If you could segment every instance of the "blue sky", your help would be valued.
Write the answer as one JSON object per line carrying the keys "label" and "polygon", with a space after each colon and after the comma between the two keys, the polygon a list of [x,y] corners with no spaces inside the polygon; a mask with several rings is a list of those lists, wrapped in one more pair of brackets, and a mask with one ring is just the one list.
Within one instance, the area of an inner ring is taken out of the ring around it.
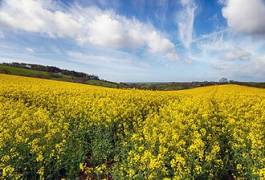
{"label": "blue sky", "polygon": [[230,79],[244,81],[265,81],[265,18],[265,0],[158,0],[154,1],[146,0],[21,0],[0,0],[0,62],[11,62],[15,61],[57,66],[63,68],[95,74],[104,79],[119,82],[129,81],[133,82],[148,81],[190,81],[217,80],[222,77],[226,77]]}

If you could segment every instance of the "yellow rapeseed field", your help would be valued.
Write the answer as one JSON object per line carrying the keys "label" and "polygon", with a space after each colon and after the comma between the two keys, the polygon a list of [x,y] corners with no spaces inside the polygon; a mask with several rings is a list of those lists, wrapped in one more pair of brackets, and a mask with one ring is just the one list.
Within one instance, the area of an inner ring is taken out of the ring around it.
{"label": "yellow rapeseed field", "polygon": [[77,178],[88,179],[178,179],[212,179],[229,178],[265,179],[265,90],[234,85],[228,85],[212,86],[187,90],[165,92],[159,91],[128,90],[114,89],[63,82],[6,75],[0,75],[0,179],[73,179]]}

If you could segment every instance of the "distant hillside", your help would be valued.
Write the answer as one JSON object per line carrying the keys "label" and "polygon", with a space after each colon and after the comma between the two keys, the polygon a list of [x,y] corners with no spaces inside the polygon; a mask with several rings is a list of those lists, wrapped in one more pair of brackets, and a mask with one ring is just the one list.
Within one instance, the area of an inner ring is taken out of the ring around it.
{"label": "distant hillside", "polygon": [[69,70],[61,69],[57,67],[51,66],[47,66],[34,64],[18,63],[2,63],[0,66],[0,73],[16,75],[24,76],[41,78],[72,82],[87,84],[107,87],[116,88],[132,88],[136,89],[157,90],[179,90],[192,88],[205,86],[225,84],[235,84],[249,86],[254,87],[265,88],[265,83],[257,82],[242,82],[234,81],[230,80],[230,81],[225,78],[221,78],[219,82],[208,81],[196,82],[154,82],[124,83],[118,83],[104,80],[99,78],[98,76]]}
{"label": "distant hillside", "polygon": [[21,63],[3,63],[1,64],[0,65],[0,73],[16,75],[24,76],[41,78],[57,80],[64,81],[81,83],[109,87],[117,88],[121,86],[119,83],[112,82],[104,80],[99,79],[99,77],[95,75],[92,75],[80,72],[72,71],[58,68],[58,67],[33,64]]}
{"label": "distant hillside", "polygon": [[222,82],[204,81],[200,82],[155,82],[137,83],[124,83],[122,84],[128,88],[142,89],[153,90],[168,90],[166,91],[177,90],[188,89],[192,88],[208,86],[216,85],[231,84],[235,84],[239,85],[246,86],[261,88],[265,88],[265,82],[240,82],[236,81]]}
{"label": "distant hillside", "polygon": [[216,82],[210,82],[206,81],[204,82],[154,82],[136,83],[126,83],[125,85],[129,88],[143,89],[158,90],[179,90],[192,88],[197,87],[207,86],[212,85],[216,85],[220,83]]}

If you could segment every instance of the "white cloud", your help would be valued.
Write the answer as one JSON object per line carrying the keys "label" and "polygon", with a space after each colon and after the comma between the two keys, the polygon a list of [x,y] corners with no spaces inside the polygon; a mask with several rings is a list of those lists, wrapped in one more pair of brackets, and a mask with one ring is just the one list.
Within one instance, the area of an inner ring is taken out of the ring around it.
{"label": "white cloud", "polygon": [[5,38],[5,34],[1,31],[0,32],[0,39],[4,39]]}
{"label": "white cloud", "polygon": [[176,53],[174,44],[173,44],[167,39],[163,37],[157,32],[153,30],[152,32],[152,30],[147,34],[146,38],[146,42],[147,40],[149,46],[149,50],[151,53],[155,53],[157,52],[163,54],[165,52],[166,57],[168,57],[170,59],[178,59],[178,55]]}
{"label": "white cloud", "polygon": [[265,65],[265,54],[263,50],[265,46],[264,40],[260,39],[256,39],[249,36],[245,36],[241,34],[234,33],[230,31],[224,31],[224,32],[210,35],[205,38],[201,39],[196,42],[194,42],[199,51],[193,56],[196,56],[196,61],[206,64],[210,67],[212,67],[219,77],[226,77],[230,79],[248,81],[264,81],[265,71],[264,69]]}
{"label": "white cloud", "polygon": [[212,64],[214,68],[218,70],[220,76],[228,77],[230,79],[245,81],[264,81],[265,71],[264,66],[265,68],[265,59],[264,55],[257,55],[250,60],[252,61],[244,61],[244,63],[237,63],[234,61],[217,61]]}
{"label": "white cloud", "polygon": [[230,27],[236,31],[245,33],[256,34],[265,34],[265,4],[263,0],[227,0],[222,2],[224,5],[222,12],[223,15],[226,19],[229,27]]}
{"label": "white cloud", "polygon": [[224,59],[227,60],[250,60],[251,56],[251,55],[252,54],[247,51],[241,48],[234,48],[236,47],[233,48],[225,53],[224,55]]}
{"label": "white cloud", "polygon": [[193,29],[195,17],[196,6],[194,1],[192,0],[182,0],[180,1],[183,8],[184,9],[179,12],[178,13],[177,20],[179,36],[180,40],[184,46],[186,48],[190,48],[193,38]]}
{"label": "white cloud", "polygon": [[26,51],[32,53],[34,53],[34,49],[30,48],[25,48]]}
{"label": "white cloud", "polygon": [[111,48],[127,48],[132,49],[139,48],[146,48],[148,52],[161,54],[171,59],[177,59],[177,55],[174,44],[169,39],[150,24],[145,24],[135,19],[129,19],[123,16],[121,16],[112,11],[102,10],[95,7],[81,7],[77,5],[71,7],[65,8],[62,7],[54,1],[50,0],[3,0],[0,9],[0,25],[11,27],[11,28],[28,32],[45,34],[54,38],[58,37],[63,38],[71,38],[78,42],[80,45],[88,43],[93,45]]}
{"label": "white cloud", "polygon": [[227,0],[218,0],[218,3],[222,5],[225,5],[227,2]]}
{"label": "white cloud", "polygon": [[111,69],[117,71],[122,71],[126,72],[131,71],[145,72],[146,70],[147,65],[145,64],[141,64],[137,63],[132,59],[125,58],[114,56],[113,57],[102,55],[92,54],[80,52],[76,52],[74,51],[72,52],[67,52],[67,55],[72,59],[77,62],[95,66],[99,66],[98,67]]}
{"label": "white cloud", "polygon": [[115,47],[119,47],[126,43],[124,37],[126,32],[124,31],[123,27],[123,23],[119,21],[115,18],[112,18],[112,16],[108,14],[103,14],[95,17],[91,23],[88,29],[90,34],[89,33],[88,39],[92,44],[104,46],[112,45]]}
{"label": "white cloud", "polygon": [[[200,53],[209,56],[210,54],[213,58],[217,57],[221,60],[249,60],[253,54],[257,51],[256,46],[253,46],[253,43],[250,38],[238,37],[228,31],[221,31],[218,33],[213,33],[209,35],[211,36],[207,36],[204,38],[198,39],[198,41],[193,43],[196,43],[197,47],[200,51]],[[244,44],[248,41],[248,45]]]}
{"label": "white cloud", "polygon": [[1,7],[0,12],[0,23],[16,29],[31,32],[45,33],[50,36],[59,37],[69,36],[67,37],[74,37],[76,32],[80,27],[79,23],[77,22],[71,14],[68,14],[61,11],[57,10],[54,4],[51,0],[19,0],[21,1],[15,0],[4,0]]}
{"label": "white cloud", "polygon": [[246,49],[248,48],[246,48],[240,44],[238,44],[235,42],[225,39],[225,41],[221,35],[220,37],[216,37],[212,39],[209,39],[205,41],[203,41],[197,44],[202,54],[203,54],[206,56],[211,56],[213,61],[216,58],[222,61],[224,60],[231,61],[241,60],[243,61],[250,60],[252,55],[253,54]]}

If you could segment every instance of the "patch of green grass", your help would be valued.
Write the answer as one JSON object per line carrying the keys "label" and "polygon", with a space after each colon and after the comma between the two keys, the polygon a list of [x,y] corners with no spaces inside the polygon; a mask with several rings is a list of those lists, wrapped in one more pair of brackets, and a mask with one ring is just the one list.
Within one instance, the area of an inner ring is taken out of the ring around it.
{"label": "patch of green grass", "polygon": [[117,83],[107,81],[103,80],[89,80],[84,82],[75,77],[61,74],[48,72],[35,70],[18,67],[8,66],[9,65],[0,64],[0,73],[15,75],[32,77],[50,79],[62,81],[75,82],[87,84],[91,85],[104,86],[104,87],[117,88],[119,87],[119,84]]}
{"label": "patch of green grass", "polygon": [[107,81],[101,80],[90,80],[86,81],[86,84],[93,85],[101,86],[113,88],[118,88],[119,86],[119,84],[117,83]]}
{"label": "patch of green grass", "polygon": [[50,76],[52,75],[47,72],[34,70],[22,68],[9,66],[1,64],[0,67],[0,73],[10,74],[17,75],[27,76],[36,77],[52,77]]}

